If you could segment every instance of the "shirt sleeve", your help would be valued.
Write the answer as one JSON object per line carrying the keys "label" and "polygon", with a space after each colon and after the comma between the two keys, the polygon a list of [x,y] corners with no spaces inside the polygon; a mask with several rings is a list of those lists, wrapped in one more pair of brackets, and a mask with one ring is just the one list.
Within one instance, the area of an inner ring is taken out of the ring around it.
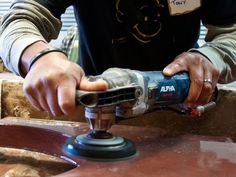
{"label": "shirt sleeve", "polygon": [[79,54],[78,41],[79,43],[78,36],[78,30],[77,26],[71,26],[68,30],[66,35],[63,39],[61,45],[60,49],[61,48],[64,52],[66,52],[68,57],[70,61],[75,62],[77,62]]}
{"label": "shirt sleeve", "polygon": [[219,83],[228,83],[236,80],[236,28],[236,24],[221,26],[217,26],[206,24],[205,25],[208,30],[205,40],[206,40],[206,43],[201,47],[197,49],[192,49],[189,51],[196,51],[202,54],[208,58],[218,69],[220,73]]}
{"label": "shirt sleeve", "polygon": [[19,61],[24,50],[30,45],[38,41],[48,42],[52,39],[57,38],[61,28],[61,21],[52,14],[46,7],[35,1],[31,0],[20,0],[14,2],[11,7],[8,13],[4,16],[1,28],[0,29],[0,47],[1,45],[0,55],[8,69],[18,75],[21,75],[19,67]]}

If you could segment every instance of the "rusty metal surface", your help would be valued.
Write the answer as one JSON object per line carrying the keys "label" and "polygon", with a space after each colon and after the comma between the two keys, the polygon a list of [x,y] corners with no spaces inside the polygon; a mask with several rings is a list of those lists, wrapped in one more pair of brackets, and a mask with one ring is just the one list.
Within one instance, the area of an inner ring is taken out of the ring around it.
{"label": "rusty metal surface", "polygon": [[47,126],[48,129],[43,129],[30,126],[11,125],[0,125],[0,146],[7,147],[24,148],[58,156],[76,165],[77,168],[56,176],[80,177],[78,176],[89,177],[94,176],[99,177],[101,176],[106,177],[110,176],[117,177],[139,177],[143,176],[154,177],[214,177],[236,177],[236,145],[230,138],[222,137],[188,135],[184,135],[173,137],[166,137],[161,129],[155,128],[136,127],[126,126],[115,126],[112,128],[112,132],[120,136],[124,136],[134,141],[136,145],[138,152],[134,157],[125,160],[115,161],[96,161],[68,155],[68,154],[63,151],[63,146],[67,138],[71,135],[84,133],[86,125],[80,123],[69,126],[60,132],[60,125],[57,130],[55,126],[51,126],[54,130],[50,130],[50,125]]}

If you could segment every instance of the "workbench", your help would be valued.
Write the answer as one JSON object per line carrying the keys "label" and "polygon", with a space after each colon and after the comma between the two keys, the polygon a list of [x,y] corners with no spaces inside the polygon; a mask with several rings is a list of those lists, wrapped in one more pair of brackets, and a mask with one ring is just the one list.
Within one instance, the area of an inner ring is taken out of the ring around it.
{"label": "workbench", "polygon": [[[133,157],[116,161],[100,161],[67,156],[60,151],[65,141],[69,136],[84,133],[88,130],[83,114],[83,109],[79,108],[75,115],[60,117],[52,117],[46,113],[38,112],[31,107],[24,96],[22,90],[22,85],[23,79],[8,73],[0,74],[1,84],[1,100],[0,143],[2,147],[7,145],[17,149],[0,148],[0,176],[5,176],[16,173],[30,173],[30,176],[69,176],[80,177],[92,176],[137,177],[141,176],[156,177],[206,177],[236,177],[236,146],[234,142],[236,141],[236,112],[235,108],[236,100],[236,88],[220,85],[220,100],[216,107],[212,110],[199,117],[180,116],[175,113],[167,111],[160,111],[151,113],[132,119],[128,119],[118,122],[113,126],[111,131],[120,136],[123,136],[134,141],[137,148],[137,154]],[[35,151],[45,152],[43,154],[34,152]],[[62,155],[67,158],[58,158]],[[30,151],[23,150],[28,147]],[[31,128],[36,126],[38,129]]]}
{"label": "workbench", "polygon": [[[54,175],[64,177],[64,176],[77,177],[89,177],[93,176],[100,177],[141,177],[145,176],[152,177],[206,177],[213,177],[217,176],[222,177],[236,177],[236,145],[230,137],[216,136],[206,136],[189,134],[173,136],[166,136],[165,131],[159,128],[141,127],[137,127],[122,125],[115,125],[111,130],[114,134],[125,137],[131,140],[136,144],[137,152],[135,155],[126,159],[119,159],[114,161],[110,160],[106,160],[88,159],[81,157],[71,155],[63,151],[63,147],[67,139],[70,135],[74,135],[86,133],[88,129],[87,124],[70,122],[65,123],[56,121],[47,121],[47,123],[35,119],[26,122],[22,119],[13,118],[9,117],[1,121],[0,130],[0,146],[5,146],[23,149],[28,149],[41,152],[59,157],[65,161],[41,154],[34,155],[31,151],[31,158],[37,160],[32,160],[28,167],[33,166],[35,171],[28,175],[37,174],[39,177],[41,172],[42,176],[49,176]],[[8,168],[4,173],[4,164],[1,164],[1,170],[0,174],[5,174],[9,173]],[[14,153],[12,153],[4,157],[13,159]],[[23,156],[17,155],[15,159],[27,159]],[[35,170],[35,161],[39,160],[37,168]],[[5,167],[9,166],[6,160]],[[21,163],[25,162],[21,160]]]}

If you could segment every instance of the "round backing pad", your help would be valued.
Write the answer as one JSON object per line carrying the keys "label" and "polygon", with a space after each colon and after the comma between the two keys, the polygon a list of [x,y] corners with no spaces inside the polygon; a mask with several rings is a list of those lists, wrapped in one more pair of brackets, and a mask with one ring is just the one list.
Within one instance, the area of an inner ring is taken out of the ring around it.
{"label": "round backing pad", "polygon": [[65,151],[73,155],[97,159],[114,159],[130,157],[136,153],[136,149],[134,143],[131,141],[127,139],[120,137],[113,137],[105,139],[98,139],[89,137],[87,134],[82,135],[74,136],[68,139],[65,145]]}

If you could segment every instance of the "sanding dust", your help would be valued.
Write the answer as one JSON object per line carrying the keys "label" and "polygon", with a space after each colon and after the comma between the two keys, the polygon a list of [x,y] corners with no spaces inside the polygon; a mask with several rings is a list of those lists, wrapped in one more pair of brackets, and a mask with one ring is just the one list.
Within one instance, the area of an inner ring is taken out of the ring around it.
{"label": "sanding dust", "polygon": [[26,165],[18,164],[16,166],[6,172],[5,174],[1,175],[1,177],[40,177],[39,172],[37,169],[32,169],[32,167]]}
{"label": "sanding dust", "polygon": [[41,153],[25,150],[21,149],[7,148],[0,148],[0,177],[47,177],[63,173],[72,169],[76,167],[70,164],[65,161],[53,156],[48,155]]}

